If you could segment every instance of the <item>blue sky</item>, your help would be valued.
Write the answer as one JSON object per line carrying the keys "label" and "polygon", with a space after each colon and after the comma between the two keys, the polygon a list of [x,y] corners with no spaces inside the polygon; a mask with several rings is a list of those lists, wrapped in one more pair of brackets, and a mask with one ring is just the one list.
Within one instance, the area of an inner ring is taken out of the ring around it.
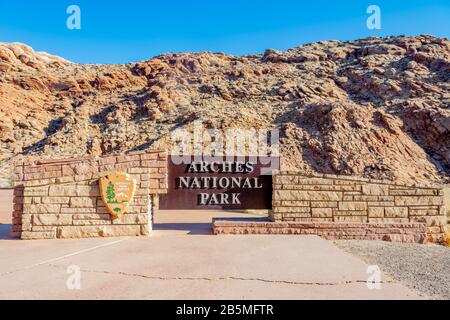
{"label": "blue sky", "polygon": [[[194,0],[146,1],[129,0],[125,1],[83,0],[51,0],[30,1],[0,1],[0,42],[24,42],[39,51],[46,51],[79,63],[121,63],[145,60],[161,53],[195,51],[207,51],[240,54],[262,53],[266,48],[287,49],[308,42],[332,39],[348,40],[370,36],[433,34],[437,36],[450,37],[450,0],[381,0],[313,1],[287,0],[255,1],[251,0],[205,1]],[[370,30],[366,27],[367,7],[375,3],[381,8],[382,30]],[[66,27],[67,7],[74,4],[81,8],[81,30],[70,30]]]}

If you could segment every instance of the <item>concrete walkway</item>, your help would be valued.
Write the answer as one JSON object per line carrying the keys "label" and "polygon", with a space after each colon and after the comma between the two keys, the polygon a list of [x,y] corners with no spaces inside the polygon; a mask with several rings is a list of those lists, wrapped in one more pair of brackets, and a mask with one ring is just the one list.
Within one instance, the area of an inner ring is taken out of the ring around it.
{"label": "concrete walkway", "polygon": [[[211,216],[236,216],[236,213],[196,213],[178,212],[174,222],[174,213],[166,212],[156,216],[155,230],[150,237],[139,238],[24,241],[7,239],[4,233],[0,245],[0,299],[419,299],[419,295],[382,274],[381,290],[368,290],[366,283],[368,277],[366,264],[359,259],[337,248],[333,243],[314,236],[214,236],[207,233]],[[68,290],[67,281],[72,275],[67,270],[80,271],[81,290]],[[5,214],[1,214],[0,221],[5,219]]]}

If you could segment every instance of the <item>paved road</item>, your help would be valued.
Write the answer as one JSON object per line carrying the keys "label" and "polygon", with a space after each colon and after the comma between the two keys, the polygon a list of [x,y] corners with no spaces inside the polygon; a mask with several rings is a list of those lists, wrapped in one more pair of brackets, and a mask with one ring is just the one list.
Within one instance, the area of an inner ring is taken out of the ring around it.
{"label": "paved road", "polygon": [[[366,283],[368,277],[366,264],[359,259],[337,248],[333,243],[314,236],[215,236],[206,234],[208,226],[203,219],[209,214],[190,216],[180,213],[175,224],[169,223],[171,213],[158,215],[156,229],[150,237],[66,240],[25,241],[6,239],[5,228],[0,228],[0,258],[0,299],[207,299],[400,299],[421,298],[416,293],[383,275],[380,290],[368,290]],[[68,290],[68,270],[80,270],[81,290]],[[5,212],[0,217],[0,222],[5,221]],[[185,222],[194,220],[195,224],[189,224]]]}

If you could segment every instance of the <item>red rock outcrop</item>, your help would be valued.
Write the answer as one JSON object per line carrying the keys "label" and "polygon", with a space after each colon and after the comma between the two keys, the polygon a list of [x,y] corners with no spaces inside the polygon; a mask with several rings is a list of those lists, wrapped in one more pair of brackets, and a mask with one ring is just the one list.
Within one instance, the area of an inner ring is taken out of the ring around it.
{"label": "red rock outcrop", "polygon": [[284,168],[294,167],[313,172],[358,175],[408,182],[444,182],[450,179],[450,40],[423,35],[414,37],[369,38],[349,42],[329,41],[308,44],[285,51],[268,50],[262,55],[236,56],[219,53],[192,53],[164,54],[143,62],[120,65],[80,65],[43,53],[36,53],[30,47],[20,44],[0,44],[0,177],[8,179],[12,162],[16,159],[26,157],[50,158],[89,154],[105,154],[143,149],[153,146],[167,147],[171,130],[180,127],[189,127],[193,120],[201,119],[211,128],[280,128]]}

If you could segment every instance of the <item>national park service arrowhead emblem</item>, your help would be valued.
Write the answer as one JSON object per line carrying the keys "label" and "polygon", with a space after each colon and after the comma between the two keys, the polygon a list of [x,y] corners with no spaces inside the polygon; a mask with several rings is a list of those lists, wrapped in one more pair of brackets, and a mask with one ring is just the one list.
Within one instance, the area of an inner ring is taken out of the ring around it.
{"label": "national park service arrowhead emblem", "polygon": [[99,179],[99,184],[101,196],[104,203],[110,213],[113,217],[117,218],[125,213],[134,195],[135,189],[135,181],[129,174],[125,173],[117,172],[113,172]]}

